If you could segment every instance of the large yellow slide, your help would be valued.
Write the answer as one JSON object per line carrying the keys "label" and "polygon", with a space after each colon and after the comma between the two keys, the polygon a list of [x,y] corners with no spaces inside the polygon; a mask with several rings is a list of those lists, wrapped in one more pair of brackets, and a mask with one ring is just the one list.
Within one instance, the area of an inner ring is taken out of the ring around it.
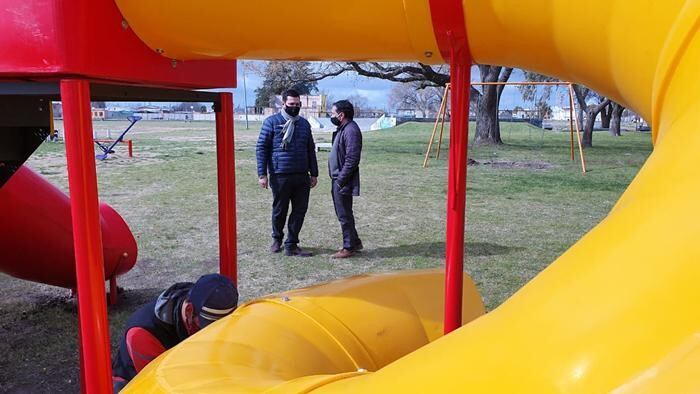
{"label": "large yellow slide", "polygon": [[[409,273],[343,281],[246,305],[230,318],[216,324],[159,358],[126,388],[131,392],[367,392],[584,393],[681,393],[700,392],[700,74],[700,0],[464,0],[463,5],[471,54],[476,62],[520,67],[587,85],[651,119],[655,150],[608,217],[496,310],[477,318],[482,307],[470,284],[465,295],[465,313],[470,323],[439,340],[435,326],[441,306],[441,282],[431,272]],[[267,1],[213,0],[198,5],[186,0],[116,0],[126,20],[143,41],[166,56],[181,60],[212,58],[382,60],[443,63],[433,31],[428,0]],[[282,351],[268,354],[272,340],[286,345]]]}

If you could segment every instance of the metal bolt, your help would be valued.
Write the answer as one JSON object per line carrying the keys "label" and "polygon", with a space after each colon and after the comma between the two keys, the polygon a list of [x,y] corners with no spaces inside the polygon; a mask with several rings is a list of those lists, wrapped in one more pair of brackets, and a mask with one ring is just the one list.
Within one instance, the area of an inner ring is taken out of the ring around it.
{"label": "metal bolt", "polygon": [[433,53],[432,51],[427,51],[424,53],[427,58],[428,58],[432,57]]}
{"label": "metal bolt", "polygon": [[171,64],[172,68],[176,68],[177,67],[177,63],[178,61],[174,59],[172,59]]}
{"label": "metal bolt", "polygon": [[129,25],[127,21],[123,19],[121,23],[122,28],[125,30],[129,28]]}
{"label": "metal bolt", "polygon": [[163,54],[165,51],[164,50],[160,48],[156,48],[155,52],[156,51],[159,54]]}
{"label": "metal bolt", "polygon": [[357,372],[363,373],[367,372],[367,370],[363,368],[358,368]]}
{"label": "metal bolt", "polygon": [[126,258],[130,255],[126,252],[124,252],[123,255],[124,258]]}
{"label": "metal bolt", "polygon": [[290,300],[290,298],[286,296],[283,296],[282,299],[283,302],[289,302]]}

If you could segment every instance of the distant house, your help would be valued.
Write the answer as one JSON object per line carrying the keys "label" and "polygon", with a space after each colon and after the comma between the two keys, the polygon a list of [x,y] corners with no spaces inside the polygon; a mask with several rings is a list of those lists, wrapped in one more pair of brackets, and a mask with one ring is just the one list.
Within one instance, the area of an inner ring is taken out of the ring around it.
{"label": "distant house", "polygon": [[539,114],[538,110],[534,109],[529,109],[517,108],[512,111],[512,118],[515,119],[534,119],[538,118]]}
{"label": "distant house", "polygon": [[379,109],[360,109],[357,113],[356,111],[355,117],[360,118],[379,118],[386,115],[386,111]]}
{"label": "distant house", "polygon": [[92,119],[95,120],[105,120],[105,114],[106,110],[103,108],[92,108]]}
{"label": "distant house", "polygon": [[[422,112],[412,108],[398,108],[396,111],[396,116],[399,117],[414,118],[418,118],[417,113]],[[420,117],[423,117],[422,113]]]}
{"label": "distant house", "polygon": [[568,107],[564,107],[554,106],[551,110],[551,118],[552,120],[563,121],[568,121],[571,119],[571,115],[570,108]]}
{"label": "distant house", "polygon": [[509,120],[513,118],[513,110],[499,110],[499,114],[498,115],[499,119],[505,119]]}

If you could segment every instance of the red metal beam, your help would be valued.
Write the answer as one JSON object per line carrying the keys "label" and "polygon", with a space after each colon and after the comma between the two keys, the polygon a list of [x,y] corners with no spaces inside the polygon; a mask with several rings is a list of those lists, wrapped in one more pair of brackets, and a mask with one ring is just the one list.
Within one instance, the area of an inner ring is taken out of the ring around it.
{"label": "red metal beam", "polygon": [[219,227],[220,257],[220,272],[237,283],[237,241],[236,218],[235,166],[234,135],[233,98],[231,93],[221,93],[219,102],[216,109],[216,128],[218,187]]}
{"label": "red metal beam", "polygon": [[467,159],[471,58],[469,51],[463,8],[461,0],[429,0],[435,36],[443,58],[450,61],[451,69],[451,108],[450,141],[448,165],[448,183],[446,241],[446,267],[444,333],[446,334],[460,327],[462,320],[463,266],[466,193]]}
{"label": "red metal beam", "polygon": [[448,333],[460,327],[462,323],[463,264],[465,248],[465,217],[468,143],[469,101],[471,65],[452,62],[451,67],[451,79],[453,83],[451,91],[451,107],[450,140],[448,166],[447,226],[446,233],[446,272],[444,332]]}
{"label": "red metal beam", "polygon": [[81,385],[86,393],[108,393],[112,390],[111,379],[109,329],[106,312],[105,282],[96,172],[92,133],[89,82],[82,80],[62,80],[61,84],[68,176],[71,201],[71,213],[75,254],[82,363],[84,380]]}

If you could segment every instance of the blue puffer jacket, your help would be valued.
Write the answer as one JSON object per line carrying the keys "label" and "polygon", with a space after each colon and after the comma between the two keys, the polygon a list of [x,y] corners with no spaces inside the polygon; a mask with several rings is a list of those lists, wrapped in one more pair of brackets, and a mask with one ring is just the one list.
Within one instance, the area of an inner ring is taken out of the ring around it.
{"label": "blue puffer jacket", "polygon": [[286,121],[282,115],[278,113],[265,119],[259,137],[256,148],[258,177],[270,174],[282,174],[307,173],[314,177],[318,177],[318,168],[315,150],[315,146],[309,122],[305,118],[300,118],[296,121],[294,135],[286,149],[282,149],[282,128]]}

